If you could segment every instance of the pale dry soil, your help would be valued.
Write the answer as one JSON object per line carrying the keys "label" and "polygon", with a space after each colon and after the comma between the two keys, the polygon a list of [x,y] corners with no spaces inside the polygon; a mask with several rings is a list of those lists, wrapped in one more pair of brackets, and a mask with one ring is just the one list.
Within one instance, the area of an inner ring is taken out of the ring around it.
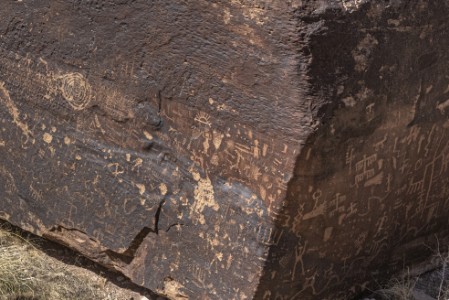
{"label": "pale dry soil", "polygon": [[149,291],[133,285],[130,281],[119,274],[111,272],[82,257],[70,250],[53,243],[25,233],[5,223],[0,223],[0,300],[60,300],[64,299],[83,300],[105,299],[112,300],[134,300],[161,299]]}

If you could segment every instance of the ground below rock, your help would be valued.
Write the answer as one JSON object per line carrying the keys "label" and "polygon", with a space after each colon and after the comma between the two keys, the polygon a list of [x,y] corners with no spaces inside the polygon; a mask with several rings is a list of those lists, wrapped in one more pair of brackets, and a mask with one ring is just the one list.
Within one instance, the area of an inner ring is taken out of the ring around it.
{"label": "ground below rock", "polygon": [[126,278],[117,273],[111,272],[76,253],[71,250],[41,238],[37,237],[13,227],[6,223],[0,223],[0,300],[93,300],[164,300],[165,298],[159,297],[151,292],[133,284]]}

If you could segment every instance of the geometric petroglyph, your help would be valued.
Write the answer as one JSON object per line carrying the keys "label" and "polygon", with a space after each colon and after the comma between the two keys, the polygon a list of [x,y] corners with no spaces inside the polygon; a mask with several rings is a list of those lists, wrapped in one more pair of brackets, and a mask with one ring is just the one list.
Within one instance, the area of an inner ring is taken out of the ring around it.
{"label": "geometric petroglyph", "polygon": [[200,123],[209,127],[211,127],[211,120],[210,122],[211,116],[206,113],[201,111],[199,112],[198,112],[194,119],[196,122]]}
{"label": "geometric petroglyph", "polygon": [[59,88],[65,100],[71,105],[73,109],[78,110],[82,110],[87,107],[91,99],[91,87],[84,76],[81,74],[76,72],[74,73],[69,73],[57,78],[60,80],[60,84]]}
{"label": "geometric petroglyph", "polygon": [[20,113],[14,101],[11,99],[9,91],[5,88],[5,83],[0,81],[0,102],[4,104],[5,105],[7,110],[11,116],[13,120],[12,120],[15,125],[22,130],[23,133],[27,138],[32,136],[32,133],[28,126],[24,121],[20,120]]}

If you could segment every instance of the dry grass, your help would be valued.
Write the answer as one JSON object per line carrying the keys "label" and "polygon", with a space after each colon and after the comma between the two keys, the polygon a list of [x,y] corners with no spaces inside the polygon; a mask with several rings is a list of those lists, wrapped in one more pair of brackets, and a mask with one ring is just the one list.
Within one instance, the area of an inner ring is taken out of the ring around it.
{"label": "dry grass", "polygon": [[410,279],[400,281],[394,280],[389,284],[387,288],[376,291],[376,294],[381,295],[383,299],[390,300],[408,300],[413,299],[413,292],[416,280],[408,278]]}
{"label": "dry grass", "polygon": [[10,229],[0,228],[0,300],[38,299],[47,300],[76,299],[76,300],[109,299],[129,299],[131,298],[117,292],[111,296],[111,290],[105,289],[106,280],[104,278],[90,274],[85,270],[76,270],[74,266],[69,266],[47,255],[38,249],[33,243],[14,232]]}
{"label": "dry grass", "polygon": [[440,245],[438,239],[437,240],[437,251],[436,255],[439,259],[441,262],[442,266],[442,270],[441,279],[439,287],[438,296],[437,300],[448,300],[449,298],[449,286],[448,286],[446,277],[447,277],[449,260],[449,247],[447,250],[445,255],[444,256],[440,250]]}
{"label": "dry grass", "polygon": [[437,248],[432,250],[432,247],[427,247],[434,252],[435,260],[441,268],[434,270],[420,278],[410,276],[410,274],[401,280],[394,279],[385,288],[375,291],[375,294],[381,296],[382,299],[389,300],[416,300],[421,299],[420,293],[427,295],[429,299],[442,300],[449,300],[449,248],[443,252],[441,251],[438,239],[437,240]]}

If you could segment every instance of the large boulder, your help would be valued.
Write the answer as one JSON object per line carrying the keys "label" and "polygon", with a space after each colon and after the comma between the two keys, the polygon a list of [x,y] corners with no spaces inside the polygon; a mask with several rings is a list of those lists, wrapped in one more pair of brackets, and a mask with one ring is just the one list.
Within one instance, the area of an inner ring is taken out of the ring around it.
{"label": "large boulder", "polygon": [[347,299],[367,288],[376,289],[378,281],[403,271],[405,266],[422,267],[434,246],[446,243],[449,201],[449,72],[449,7],[446,1],[281,0],[185,1],[108,0],[34,1],[3,1],[0,13],[0,217],[27,230],[67,245],[100,263],[118,270],[137,283],[172,299]]}

